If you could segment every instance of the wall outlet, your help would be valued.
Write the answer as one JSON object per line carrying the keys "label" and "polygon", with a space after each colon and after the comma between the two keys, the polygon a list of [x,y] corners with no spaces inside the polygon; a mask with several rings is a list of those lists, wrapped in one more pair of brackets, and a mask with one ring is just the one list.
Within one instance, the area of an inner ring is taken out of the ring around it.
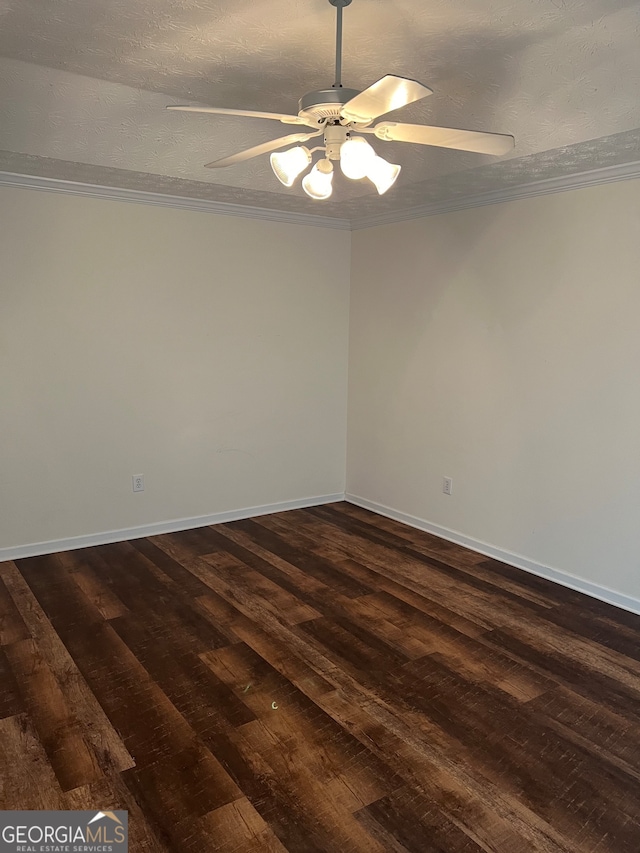
{"label": "wall outlet", "polygon": [[452,478],[448,477],[443,477],[443,485],[442,489],[444,494],[448,495],[452,495]]}
{"label": "wall outlet", "polygon": [[132,483],[133,491],[136,492],[144,491],[144,474],[132,475]]}

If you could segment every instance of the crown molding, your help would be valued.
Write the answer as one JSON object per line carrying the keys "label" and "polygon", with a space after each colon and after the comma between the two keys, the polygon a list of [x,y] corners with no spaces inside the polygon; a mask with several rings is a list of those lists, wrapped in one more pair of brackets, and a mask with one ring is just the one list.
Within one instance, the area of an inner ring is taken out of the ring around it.
{"label": "crown molding", "polygon": [[392,210],[350,219],[284,211],[203,199],[199,199],[128,189],[95,185],[57,179],[0,171],[0,186],[16,187],[95,198],[143,204],[222,215],[342,230],[358,230],[483,206],[640,178],[640,161],[601,168],[570,175],[527,183],[495,191],[459,197],[398,210]]}
{"label": "crown molding", "polygon": [[0,186],[16,187],[93,198],[126,202],[223,215],[342,230],[351,230],[350,221],[345,219],[271,209],[209,200],[175,196],[123,188],[109,187],[30,175],[25,175],[0,171]]}
{"label": "crown molding", "polygon": [[640,178],[640,162],[624,164],[596,169],[571,175],[537,181],[500,190],[429,203],[402,210],[388,211],[351,219],[351,230],[358,230],[472,208],[595,186],[598,185],[636,179]]}

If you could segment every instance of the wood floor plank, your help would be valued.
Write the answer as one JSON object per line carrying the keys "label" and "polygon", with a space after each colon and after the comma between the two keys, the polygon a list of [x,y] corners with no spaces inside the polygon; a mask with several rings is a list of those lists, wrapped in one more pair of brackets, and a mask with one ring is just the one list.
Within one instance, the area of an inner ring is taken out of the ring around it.
{"label": "wood floor plank", "polygon": [[[350,598],[322,583],[317,583],[311,587],[309,583],[309,576],[299,571],[296,567],[288,566],[283,571],[283,561],[235,529],[231,543],[234,553],[242,557],[243,561],[255,565],[258,573],[272,580],[277,585],[295,595],[303,597],[314,609],[301,613],[299,618],[288,620],[291,625],[314,618],[321,615],[339,620],[346,617],[351,622],[358,624],[363,630],[372,629],[375,635],[385,641],[392,647],[409,657],[419,657],[427,651],[417,638],[388,621],[383,614],[368,606],[369,595]],[[256,583],[254,573],[251,591],[268,592],[263,583]]]}
{"label": "wood floor plank", "polygon": [[381,762],[340,726],[301,690],[248,645],[241,644],[203,655],[207,663],[236,693],[252,710],[260,724],[257,729],[265,743],[254,745],[273,764],[278,752],[286,757],[287,767],[284,772],[290,773],[295,769],[311,770],[318,779],[341,792],[343,798],[352,796],[356,809],[381,796],[391,788],[400,784],[395,778],[392,770]]}
{"label": "wood floor plank", "polygon": [[[400,843],[408,853],[441,853],[444,849],[450,853],[482,853],[482,848],[441,812],[435,803],[408,787],[396,791],[364,808],[359,814],[360,819],[369,818],[376,822],[384,831],[384,835],[387,845],[390,838]],[[372,823],[366,820],[365,825],[372,829]]]}
{"label": "wood floor plank", "polygon": [[[314,525],[321,535],[323,530],[328,531],[316,550],[323,555],[331,554],[336,567],[365,586],[362,595],[384,589],[417,607],[431,613],[440,613],[448,618],[449,624],[454,619],[467,626],[468,632],[477,634],[495,628],[501,621],[495,609],[483,607],[481,602],[474,605],[474,591],[472,583],[457,590],[458,597],[450,593],[455,587],[455,581],[447,577],[448,566],[421,560],[420,556],[394,551],[376,540],[369,542],[360,535],[356,536],[321,522]],[[450,607],[442,607],[441,601],[446,601]],[[434,565],[438,570],[433,573]]]}
{"label": "wood floor plank", "polygon": [[207,588],[207,592],[194,599],[194,607],[201,613],[206,614],[216,627],[228,636],[230,644],[238,641],[237,628],[252,624],[250,620],[232,604],[209,588]]}
{"label": "wood floor plank", "polygon": [[24,711],[24,703],[18,685],[16,678],[11,668],[4,649],[0,646],[0,719],[17,715]]}
{"label": "wood floor plank", "polygon": [[353,505],[333,504],[166,535],[0,564],[0,808],[123,808],[129,811],[131,853],[510,853],[637,853],[640,848],[640,618]]}
{"label": "wood floor plank", "polygon": [[576,848],[552,827],[490,780],[474,771],[461,755],[452,752],[448,741],[440,739],[429,732],[426,737],[410,720],[403,722],[390,710],[369,702],[361,703],[356,710],[353,703],[338,690],[320,697],[323,708],[382,759],[392,756],[397,774],[402,776],[410,787],[439,803],[444,813],[483,849],[508,853],[576,853]]}
{"label": "wood floor plank", "polygon": [[598,752],[609,762],[621,768],[625,773],[640,781],[640,768],[636,760],[637,750],[636,745],[640,740],[640,722],[626,719],[600,703],[587,698],[564,686],[559,686],[531,700],[529,709],[541,721],[557,730],[563,738],[573,741],[588,752],[594,744],[598,744]]}
{"label": "wood floor plank", "polygon": [[84,739],[82,729],[66,700],[60,685],[44,659],[36,642],[30,639],[15,643],[6,649],[8,660],[21,692],[24,704],[36,730],[63,792],[90,783],[101,777],[102,773],[89,746]]}
{"label": "wood floor plank", "polygon": [[436,557],[451,559],[457,565],[471,565],[482,562],[486,559],[482,554],[463,548],[450,541],[408,525],[399,523],[387,517],[378,514],[351,503],[340,502],[335,504],[307,508],[305,512],[316,517],[324,517],[335,523],[349,519],[358,521],[377,530],[383,530],[428,550]]}
{"label": "wood floor plank", "polygon": [[350,575],[361,577],[365,575],[373,593],[377,593],[379,598],[387,592],[389,602],[392,601],[399,620],[404,618],[411,623],[422,620],[424,614],[436,623],[450,627],[470,637],[482,636],[489,628],[476,613],[470,618],[464,617],[440,603],[426,598],[407,586],[391,578],[377,567],[375,571],[351,559],[344,559],[338,563],[341,570]]}
{"label": "wood floor plank", "polygon": [[218,732],[223,719],[229,726],[237,726],[253,720],[254,716],[224,683],[220,681],[200,659],[201,652],[189,648],[188,639],[173,632],[164,635],[152,634],[132,618],[122,618],[112,621],[112,627],[147,674],[160,688],[184,718],[200,736],[204,736],[208,725],[215,725]]}
{"label": "wood floor plank", "polygon": [[379,672],[388,672],[403,665],[409,659],[387,647],[385,655],[380,654],[380,641],[376,642],[377,649],[369,645],[369,638],[364,632],[354,629],[353,625],[340,624],[333,620],[319,619],[299,626],[297,633],[302,638],[310,637],[317,641],[319,648],[339,666],[352,673],[355,678],[361,679],[363,684],[377,684]]}
{"label": "wood floor plank", "polygon": [[347,597],[357,597],[368,592],[367,588],[345,576],[330,562],[309,552],[295,543],[295,539],[289,542],[253,520],[233,522],[229,527],[233,530],[238,530],[264,548],[272,553],[321,580]]}
{"label": "wood floor plank", "polygon": [[28,629],[23,620],[1,576],[0,579],[0,646],[8,645],[21,640],[29,639],[30,635]]}
{"label": "wood floor plank", "polygon": [[198,821],[200,833],[212,839],[215,845],[214,849],[220,853],[287,853],[287,849],[278,839],[270,827],[246,798],[241,798],[217,809],[204,816]]}
{"label": "wood floor plank", "polygon": [[[96,606],[73,580],[67,568],[68,561],[75,558],[75,554],[66,555],[64,560],[57,555],[49,555],[27,558],[19,562],[19,570],[41,607],[46,612],[45,602],[56,600],[60,604],[55,618],[66,633],[71,633],[77,627],[103,623],[104,618]],[[55,621],[49,617],[56,629]]]}
{"label": "wood floor plank", "polygon": [[367,512],[363,517],[352,517],[350,512],[346,515],[329,507],[308,510],[311,517],[321,517],[331,521],[337,526],[368,539],[373,535],[377,542],[418,558],[423,557],[434,566],[446,566],[461,579],[467,574],[469,580],[475,578],[479,587],[489,589],[498,586],[502,592],[514,596],[515,600],[523,599],[544,608],[553,607],[557,602],[557,595],[553,595],[554,584],[540,578],[538,583],[522,582],[522,572],[500,571],[503,565],[493,560],[487,560],[480,555],[467,551],[436,537]]}
{"label": "wood floor plank", "polygon": [[260,573],[249,568],[243,562],[228,554],[204,556],[203,560],[214,568],[218,576],[225,577],[229,583],[236,586],[248,588],[253,595],[258,595],[285,619],[288,624],[295,624],[316,618],[320,615],[317,610],[299,600],[288,591]]}
{"label": "wood floor plank", "polygon": [[315,596],[330,588],[324,581],[288,562],[280,556],[262,547],[253,539],[234,525],[217,526],[216,531],[220,538],[220,551],[234,557],[242,563],[280,586],[294,595],[301,601],[312,604]]}
{"label": "wood floor plank", "polygon": [[240,640],[244,641],[248,646],[277,671],[308,696],[313,699],[316,695],[328,692],[335,689],[335,685],[330,683],[299,654],[294,651],[290,645],[277,636],[264,630],[247,619],[242,625],[236,625],[234,630]]}
{"label": "wood floor plank", "polygon": [[[77,626],[70,634],[65,633],[65,643],[82,674],[138,767],[145,766],[190,746],[195,738],[195,733],[109,624],[101,623],[88,626],[84,631]],[[57,622],[56,602],[50,599],[47,603],[47,611]]]}
{"label": "wood floor plank", "polygon": [[290,621],[286,614],[281,614],[278,608],[269,600],[260,595],[256,595],[252,587],[245,583],[237,582],[234,577],[225,572],[220,572],[203,558],[195,558],[189,561],[188,567],[196,576],[210,587],[214,593],[244,615],[251,619],[257,619],[258,622],[275,620],[283,626],[287,626]]}
{"label": "wood floor plank", "polygon": [[[362,830],[354,816],[342,804],[331,800],[324,785],[305,765],[291,760],[291,751],[276,748],[275,743],[265,755],[264,722],[260,720],[243,727],[237,733],[239,747],[246,761],[259,776],[265,779],[269,788],[269,796],[266,803],[256,805],[265,820],[272,823],[276,820],[275,832],[288,849],[302,853],[307,850],[347,850],[362,853],[383,853],[383,848],[369,835]],[[283,822],[283,816],[288,816],[289,820]]]}
{"label": "wood floor plank", "polygon": [[474,613],[481,613],[487,629],[501,626],[503,612],[509,611],[526,619],[530,614],[546,610],[546,605],[540,604],[507,589],[500,583],[489,583],[441,560],[424,555],[412,548],[395,545],[373,531],[366,537],[366,532],[358,529],[354,533],[337,530],[334,539],[344,542],[350,548],[355,559],[385,570],[392,570],[395,576],[400,576],[402,583],[408,585],[426,598],[446,599],[457,613],[471,619]]}
{"label": "wood floor plank", "polygon": [[[310,618],[316,618],[339,599],[352,600],[355,595],[345,596],[336,585],[329,585],[331,579],[326,577],[326,571],[322,572],[323,579],[314,576],[283,559],[277,554],[263,547],[260,543],[237,528],[223,531],[228,552],[236,557],[239,562],[250,567],[257,573],[299,600],[305,602],[312,610],[306,615]],[[348,592],[354,593],[351,587]],[[304,618],[295,621],[306,621]]]}
{"label": "wood floor plank", "polygon": [[[164,550],[149,539],[137,539],[130,542],[131,546],[144,555],[152,566],[162,573],[174,583],[173,589],[178,589],[191,598],[197,597],[208,593],[210,589]],[[197,555],[191,550],[186,551],[189,558]],[[163,542],[173,541],[173,539],[167,540],[162,539]],[[211,533],[207,533],[208,538]]]}
{"label": "wood floor plank", "polygon": [[432,654],[461,673],[471,682],[493,684],[521,701],[528,701],[557,686],[557,682],[541,675],[536,671],[489,646],[480,639],[471,638],[451,627],[420,613],[410,612],[385,592],[369,597],[370,607],[379,609],[387,620],[393,620],[406,633],[414,637],[425,650],[424,654]]}
{"label": "wood floor plank", "polygon": [[[611,669],[607,667],[608,651],[595,646],[582,650],[582,642],[563,634],[555,637],[549,633],[545,634],[538,625],[522,626],[520,631],[515,629],[494,631],[484,637],[486,642],[541,672],[548,673],[557,681],[568,686],[576,692],[615,711],[633,722],[637,721],[640,704],[640,678],[617,659],[611,659]],[[557,653],[558,648],[564,649],[561,655]]]}
{"label": "wood floor plank", "polygon": [[[91,747],[97,762],[105,774],[117,773],[134,765],[133,759],[81,673],[75,661],[64,644],[22,575],[14,564],[4,564],[0,572],[31,634],[38,646],[40,655],[55,677],[82,728],[84,739]],[[48,577],[47,563],[41,580],[46,584]]]}
{"label": "wood floor plank", "polygon": [[178,584],[163,573],[155,572],[155,567],[143,553],[129,543],[118,543],[97,549],[86,549],[85,554],[97,576],[103,581],[110,584],[122,602],[154,631],[162,632],[178,631],[189,634],[192,644],[203,650],[226,645],[229,641],[227,635],[191,606],[191,597]]}
{"label": "wood floor plank", "polygon": [[64,807],[64,795],[52,766],[28,715],[23,714],[0,720],[0,755],[2,759],[0,766],[0,810],[56,810]]}
{"label": "wood floor plank", "polygon": [[[510,698],[468,683],[458,674],[441,665],[431,657],[405,666],[397,678],[397,685],[403,701],[422,711],[468,749],[482,772],[489,777],[502,780],[505,787],[510,785],[515,795],[530,808],[561,827],[568,835],[575,835],[587,817],[593,819],[600,807],[599,826],[620,850],[631,850],[639,828],[634,819],[629,821],[627,816],[637,814],[635,801],[640,795],[640,787],[635,779],[619,774],[600,757],[590,756],[550,728],[540,725],[532,728],[532,714],[517,716]],[[454,720],[446,709],[455,705],[459,709]],[[423,689],[418,691],[412,686],[419,681]],[[611,776],[619,776],[618,782],[611,783]]]}
{"label": "wood floor plank", "polygon": [[101,581],[90,567],[83,565],[71,574],[72,578],[95,608],[106,621],[126,614],[128,610],[109,587]]}
{"label": "wood floor plank", "polygon": [[[281,781],[248,743],[242,733],[242,728],[230,733],[209,736],[207,743],[227,772],[244,792],[248,800],[287,850],[313,853],[332,849],[316,842],[318,824],[312,813],[307,814],[304,809],[304,799],[301,799],[298,792],[283,785]],[[192,839],[181,832],[176,851],[187,848],[216,850],[215,839],[207,845],[203,840],[197,840],[194,848]],[[199,821],[198,830],[207,823],[206,818]]]}
{"label": "wood floor plank", "polygon": [[163,827],[166,833],[171,833],[172,827],[186,820],[193,820],[242,797],[241,791],[217,761],[205,747],[197,743],[152,764],[127,770],[122,774],[124,782],[134,794],[137,802],[141,804],[145,813],[152,815],[156,823]]}
{"label": "wood floor plank", "polygon": [[67,809],[90,811],[99,808],[103,811],[123,810],[128,812],[128,826],[129,850],[138,853],[167,853],[170,849],[166,839],[152,826],[151,822],[119,774],[109,776],[89,785],[73,789],[64,795],[62,808]]}
{"label": "wood floor plank", "polygon": [[[637,629],[612,618],[610,613],[591,613],[589,607],[583,607],[582,602],[580,607],[568,607],[564,604],[555,607],[545,612],[542,618],[554,625],[567,630],[591,643],[595,641],[597,645],[634,660],[640,663],[640,646],[637,635]],[[589,613],[589,618],[584,617]]]}
{"label": "wood floor plank", "polygon": [[175,533],[149,537],[149,542],[163,550],[179,563],[183,559],[188,559],[197,556],[214,553],[218,550],[218,541],[216,532],[213,528],[205,526]]}

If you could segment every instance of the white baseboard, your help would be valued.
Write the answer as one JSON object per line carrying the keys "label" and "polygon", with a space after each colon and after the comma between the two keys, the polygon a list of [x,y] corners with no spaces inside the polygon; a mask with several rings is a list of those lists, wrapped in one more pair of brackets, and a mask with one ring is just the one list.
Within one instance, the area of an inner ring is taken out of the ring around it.
{"label": "white baseboard", "polygon": [[146,525],[0,549],[0,562],[55,553],[202,527],[284,511],[328,504],[345,500],[355,505],[429,533],[495,559],[636,614],[640,614],[640,600],[568,573],[538,563],[520,555],[498,548],[489,544],[384,505],[349,493],[338,493],[228,511],[209,515],[158,522]]}
{"label": "white baseboard", "polygon": [[498,548],[460,533],[352,494],[347,493],[344,497],[346,501],[355,505],[429,533],[510,565],[636,614],[640,614],[640,600],[568,573],[538,563],[520,555]]}
{"label": "white baseboard", "polygon": [[255,517],[273,513],[343,501],[345,497],[344,492],[320,496],[228,511],[209,515],[158,522],[146,525],[30,544],[13,547],[0,548],[0,562],[72,550],[185,530]]}

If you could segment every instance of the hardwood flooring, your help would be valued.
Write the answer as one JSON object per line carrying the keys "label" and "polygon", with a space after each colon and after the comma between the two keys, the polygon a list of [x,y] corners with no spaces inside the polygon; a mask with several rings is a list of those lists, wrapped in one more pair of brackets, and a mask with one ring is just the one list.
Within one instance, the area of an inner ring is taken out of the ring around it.
{"label": "hardwood flooring", "polygon": [[345,503],[167,535],[0,564],[0,808],[128,809],[131,853],[249,853],[253,851],[303,853],[638,853],[640,849],[640,618]]}

